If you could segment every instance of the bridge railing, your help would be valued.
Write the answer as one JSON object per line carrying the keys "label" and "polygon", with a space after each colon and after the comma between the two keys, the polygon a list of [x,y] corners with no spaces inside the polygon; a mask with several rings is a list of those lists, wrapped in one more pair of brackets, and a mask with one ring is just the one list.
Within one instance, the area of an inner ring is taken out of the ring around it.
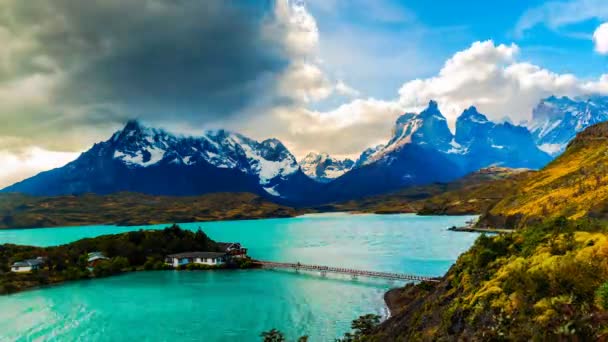
{"label": "bridge railing", "polygon": [[346,274],[357,276],[375,277],[379,278],[408,280],[438,282],[439,278],[399,273],[386,272],[363,270],[339,267],[335,267],[320,265],[316,265],[296,263],[273,262],[269,261],[257,261],[263,268],[287,268],[299,270],[299,269],[333,273]]}

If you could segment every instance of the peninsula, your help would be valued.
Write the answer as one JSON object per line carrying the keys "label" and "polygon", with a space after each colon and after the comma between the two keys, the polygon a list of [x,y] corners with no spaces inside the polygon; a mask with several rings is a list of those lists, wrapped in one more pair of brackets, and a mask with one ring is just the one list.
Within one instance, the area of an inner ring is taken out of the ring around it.
{"label": "peninsula", "polygon": [[72,280],[80,280],[104,277],[126,272],[154,270],[193,270],[251,268],[255,266],[239,243],[219,243],[212,240],[201,230],[194,232],[182,229],[177,225],[173,225],[163,230],[142,230],[84,239],[64,245],[46,248],[8,244],[0,245],[0,294],[7,294],[45,285],[56,284]]}

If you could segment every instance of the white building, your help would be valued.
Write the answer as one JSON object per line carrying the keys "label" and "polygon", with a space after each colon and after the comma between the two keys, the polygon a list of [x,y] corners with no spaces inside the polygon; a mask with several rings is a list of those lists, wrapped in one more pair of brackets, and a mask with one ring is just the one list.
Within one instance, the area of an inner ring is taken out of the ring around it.
{"label": "white building", "polygon": [[43,265],[44,263],[44,259],[45,258],[39,257],[35,259],[29,259],[21,261],[16,262],[12,264],[11,269],[12,272],[22,273],[29,272],[40,269]]}
{"label": "white building", "polygon": [[214,266],[221,265],[225,263],[227,258],[226,253],[210,252],[187,252],[183,253],[168,255],[164,261],[174,267],[177,267],[190,264],[197,264]]}

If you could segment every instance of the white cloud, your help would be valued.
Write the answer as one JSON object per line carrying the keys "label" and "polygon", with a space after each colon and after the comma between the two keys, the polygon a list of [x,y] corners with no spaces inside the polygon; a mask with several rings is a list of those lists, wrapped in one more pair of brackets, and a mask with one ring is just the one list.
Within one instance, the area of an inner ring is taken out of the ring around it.
{"label": "white cloud", "polygon": [[608,22],[600,25],[595,31],[593,35],[593,40],[595,45],[595,49],[598,53],[603,54],[608,54]]}
{"label": "white cloud", "polygon": [[272,34],[276,35],[282,39],[285,47],[292,56],[305,57],[309,56],[317,49],[319,41],[319,32],[316,21],[312,15],[307,10],[302,2],[290,0],[277,0],[274,8],[275,20],[267,27]]}
{"label": "white cloud", "polygon": [[282,95],[296,100],[305,103],[321,100],[328,97],[333,91],[333,86],[320,68],[315,64],[304,62],[292,62],[291,64],[281,76],[278,87]]}
{"label": "white cloud", "polygon": [[331,154],[356,158],[367,147],[385,142],[389,139],[391,130],[395,119],[403,111],[396,101],[384,101],[370,98],[368,99],[357,99],[329,111],[322,112],[299,107],[279,108],[273,114],[276,119],[276,126],[269,128],[273,131],[271,135],[276,136],[283,140],[297,156],[303,156],[310,150],[327,151]]}
{"label": "white cloud", "polygon": [[338,82],[335,87],[336,92],[342,95],[350,97],[356,97],[360,95],[360,92],[347,84],[343,81],[338,81]]}
{"label": "white cloud", "polygon": [[10,153],[5,151],[0,151],[0,165],[3,165],[0,169],[0,189],[23,179],[23,178],[32,176],[40,172],[53,168],[62,166],[75,159],[79,153],[67,152],[56,152],[50,151],[36,147],[32,147],[19,154]]}
{"label": "white cloud", "polygon": [[291,58],[290,64],[278,78],[279,82],[277,86],[279,94],[302,103],[314,102],[325,99],[333,93],[334,88],[325,72],[321,68],[317,56],[319,44],[319,32],[315,18],[307,10],[303,2],[291,0],[276,0],[274,11],[275,20],[264,28],[271,37],[278,37],[287,53]]}
{"label": "white cloud", "polygon": [[608,7],[605,0],[571,0],[567,1],[550,1],[527,11],[522,15],[517,24],[514,32],[519,35],[539,24],[543,24],[548,27],[555,30],[568,25],[584,21],[590,19],[608,19]]}
{"label": "white cloud", "polygon": [[470,105],[475,105],[491,118],[497,120],[506,116],[516,122],[529,118],[532,109],[541,98],[552,95],[568,95],[573,96],[590,92],[600,92],[604,90],[606,78],[601,78],[597,81],[583,82],[571,74],[558,74],[532,64],[515,60],[520,49],[515,45],[497,45],[490,41],[475,42],[467,49],[459,52],[447,60],[437,76],[425,79],[418,79],[405,83],[401,88],[399,102],[405,108],[418,108],[433,99],[438,101],[442,110],[450,122],[454,122],[457,116]]}
{"label": "white cloud", "polygon": [[496,44],[492,41],[474,42],[468,49],[456,53],[446,61],[436,76],[408,81],[402,85],[397,96],[393,100],[356,99],[328,111],[314,111],[302,106],[283,107],[273,111],[273,124],[260,129],[269,118],[252,125],[263,136],[276,136],[281,139],[300,157],[310,150],[326,151],[332,154],[355,157],[365,148],[388,140],[394,122],[399,115],[407,111],[419,111],[432,99],[437,100],[442,111],[452,126],[459,115],[469,106],[474,105],[491,119],[503,122],[505,117],[515,122],[529,119],[533,108],[544,97],[555,95],[573,96],[594,93],[608,93],[608,74],[596,80],[582,80],[571,74],[559,74],[530,63],[518,61],[519,46],[512,44]]}

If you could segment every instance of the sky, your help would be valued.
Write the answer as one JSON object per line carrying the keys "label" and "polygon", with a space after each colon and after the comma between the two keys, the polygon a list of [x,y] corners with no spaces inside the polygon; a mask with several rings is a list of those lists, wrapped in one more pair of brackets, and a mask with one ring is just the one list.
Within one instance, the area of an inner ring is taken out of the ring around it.
{"label": "sky", "polygon": [[581,96],[608,92],[608,5],[604,0],[500,1],[346,0],[47,0],[0,0],[0,187],[69,162],[94,143],[105,140],[131,118],[187,136],[201,134],[205,129],[224,128],[237,131],[256,139],[277,137],[299,158],[312,151],[354,158],[364,149],[387,141],[396,118],[402,113],[421,109],[434,98],[451,125],[464,109],[473,105],[493,120],[526,121],[539,100],[550,95]]}

